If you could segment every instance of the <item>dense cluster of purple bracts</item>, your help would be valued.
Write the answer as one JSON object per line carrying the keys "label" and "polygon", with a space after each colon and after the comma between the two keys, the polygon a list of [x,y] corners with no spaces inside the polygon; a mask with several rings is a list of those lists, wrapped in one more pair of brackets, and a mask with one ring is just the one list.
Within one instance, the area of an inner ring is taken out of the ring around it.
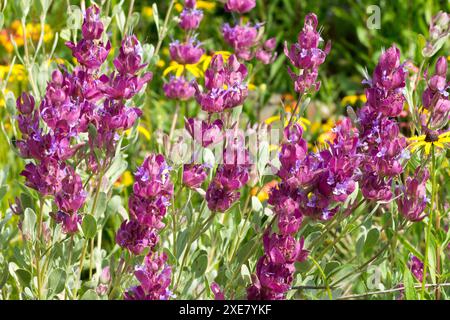
{"label": "dense cluster of purple bracts", "polygon": [[[239,24],[232,26],[227,23],[222,26],[222,32],[225,42],[232,47],[237,58],[244,61],[249,61],[255,58],[264,64],[272,63],[276,57],[274,51],[276,47],[276,39],[272,38],[265,41],[262,40],[263,36],[262,24],[243,23],[241,19]],[[255,0],[228,0],[225,6],[225,10],[239,14],[249,13],[256,5]]]}
{"label": "dense cluster of purple bracts", "polygon": [[205,92],[201,92],[197,84],[196,89],[196,97],[197,101],[201,106],[203,110],[209,113],[220,113],[226,109],[230,109],[242,104],[247,97],[248,93],[248,88],[244,81],[248,74],[246,66],[240,63],[234,55],[230,56],[226,64],[224,61],[222,55],[215,55],[212,59],[211,63],[205,74]]}
{"label": "dense cluster of purple bracts", "polygon": [[[170,44],[169,49],[171,60],[184,66],[198,63],[205,51],[202,47],[202,44],[197,40],[195,36],[191,36],[191,32],[196,30],[199,26],[203,18],[203,12],[196,8],[196,0],[185,0],[185,6],[180,16],[179,27],[185,31],[185,38],[183,42],[176,40]],[[188,80],[184,70],[182,75],[171,76],[168,82],[163,85],[164,92],[167,98],[175,100],[184,101],[191,99],[196,93],[191,81]]]}
{"label": "dense cluster of purple bracts", "polygon": [[130,288],[125,295],[125,299],[136,300],[167,300],[171,294],[168,288],[171,281],[171,268],[165,263],[167,259],[165,254],[158,255],[153,251],[159,240],[158,233],[165,225],[162,221],[170,204],[170,200],[173,195],[173,186],[169,178],[169,168],[163,156],[151,154],[144,161],[135,174],[135,182],[133,186],[133,193],[129,198],[130,221],[124,220],[116,235],[116,241],[118,245],[135,255],[139,255],[146,249],[150,250],[144,261],[144,265],[136,268],[135,275],[141,285]]}
{"label": "dense cluster of purple bracts", "polygon": [[409,264],[409,268],[412,273],[416,279],[420,282],[422,282],[423,278],[423,272],[424,264],[420,259],[415,256],[411,256],[410,259]]}
{"label": "dense cluster of purple bracts", "polygon": [[423,107],[430,113],[430,118],[428,118],[424,115],[421,120],[423,128],[426,134],[433,130],[437,130],[443,128],[448,122],[450,114],[450,101],[449,96],[450,82],[447,81],[447,72],[448,66],[446,57],[442,56],[437,60],[435,68],[435,73],[428,79],[426,88],[422,96]]}
{"label": "dense cluster of purple bracts", "polygon": [[429,178],[429,171],[425,168],[418,167],[415,172],[414,176],[408,176],[406,179],[405,184],[396,188],[396,191],[398,210],[404,217],[411,221],[420,221],[425,217],[424,212],[429,201],[428,196],[427,198],[426,183]]}
{"label": "dense cluster of purple bracts", "polygon": [[123,295],[126,300],[168,300],[172,294],[168,289],[171,282],[171,268],[166,264],[167,256],[164,254],[159,255],[151,252],[145,257],[143,265],[136,268],[134,273],[136,278],[140,281],[140,285],[132,288]]}
{"label": "dense cluster of purple bracts", "polygon": [[[52,214],[57,223],[62,223],[64,232],[75,233],[78,229],[77,225],[82,220],[79,211],[83,206],[86,196],[81,179],[73,165],[75,159],[85,159],[88,170],[97,172],[100,166],[104,166],[107,158],[114,154],[120,131],[130,128],[141,114],[139,108],[125,107],[125,101],[140,91],[143,85],[151,79],[151,73],[146,73],[141,77],[136,74],[146,66],[141,63],[142,50],[138,41],[134,36],[129,36],[124,39],[119,54],[114,61],[117,71],[108,76],[104,75],[97,77],[102,65],[106,60],[111,47],[109,41],[105,44],[101,39],[104,33],[104,28],[100,18],[99,7],[94,6],[87,8],[82,28],[82,39],[76,43],[69,42],[66,44],[80,64],[71,73],[62,66],[53,73],[39,108],[35,108],[35,100],[31,95],[23,94],[17,101],[19,129],[22,133],[22,139],[16,142],[21,157],[35,160],[26,165],[22,174],[26,179],[26,185],[36,190],[43,196],[54,196],[58,211]],[[97,159],[95,149],[102,151],[106,155],[105,159]],[[84,133],[89,133],[89,139],[87,143],[79,137]],[[95,134],[89,132],[91,128],[95,128]]]}
{"label": "dense cluster of purple bracts", "polygon": [[[214,177],[208,187],[206,193],[206,200],[211,211],[224,212],[234,203],[238,200],[240,195],[238,190],[244,186],[249,179],[250,159],[245,144],[245,139],[242,133],[237,130],[225,130],[225,111],[243,104],[248,94],[248,87],[244,81],[247,76],[247,69],[245,65],[239,62],[235,55],[231,55],[226,63],[221,55],[214,55],[210,65],[205,74],[205,90],[201,91],[199,85],[195,83],[197,101],[205,112],[209,113],[208,120],[186,119],[185,127],[194,141],[205,148],[219,143],[223,144],[223,152],[222,163],[218,166]],[[192,169],[198,178],[206,178],[206,174],[200,172],[208,170],[203,166],[197,165],[195,166],[184,166],[187,171],[186,177],[192,177]],[[219,118],[213,121],[210,119],[216,114]],[[190,184],[186,179],[184,184]]]}
{"label": "dense cluster of purple bracts", "polygon": [[372,79],[366,80],[370,87],[366,89],[367,103],[358,113],[361,136],[360,150],[364,155],[362,166],[363,175],[361,183],[363,196],[367,199],[378,201],[389,201],[393,198],[392,187],[393,179],[403,172],[403,165],[409,156],[406,150],[406,139],[400,135],[400,128],[394,117],[399,116],[402,111],[405,100],[403,93],[405,85],[406,72],[400,62],[400,51],[393,45],[381,55],[379,62],[375,69]]}
{"label": "dense cluster of purple bracts", "polygon": [[[270,234],[268,230],[264,237],[264,254],[257,263],[256,273],[253,277],[253,284],[247,289],[248,299],[284,299],[292,284],[295,271],[294,262],[307,259],[308,251],[303,248],[303,238],[298,240],[294,237],[300,229],[304,215],[323,220],[330,219],[337,211],[338,204],[344,202],[351,193],[355,190],[356,182],[360,175],[358,167],[361,161],[361,156],[358,152],[359,140],[358,132],[352,125],[350,119],[344,119],[333,130],[334,138],[329,143],[328,149],[314,153],[308,151],[307,142],[302,138],[303,130],[300,124],[291,123],[285,128],[279,156],[281,166],[277,174],[282,181],[270,192],[269,203],[273,205],[277,219],[278,233]],[[296,91],[303,93],[313,86],[316,90],[320,87],[316,82],[318,66],[324,62],[326,53],[318,49],[320,35],[315,30],[317,26],[317,18],[312,13],[306,17],[304,29],[299,33],[299,43],[292,46],[290,51],[286,50],[286,54],[293,64],[304,73],[308,72],[316,74],[307,82],[303,81],[302,89],[298,91],[300,79],[294,76]]]}
{"label": "dense cluster of purple bracts", "polygon": [[318,91],[320,87],[320,81],[317,81],[319,65],[323,64],[331,48],[331,43],[328,42],[323,50],[319,48],[320,45],[323,40],[320,34],[317,30],[318,23],[317,16],[311,13],[306,16],[303,29],[299,34],[297,43],[292,44],[289,48],[285,42],[284,52],[293,66],[299,70],[297,73],[288,68],[288,71],[294,83],[295,91],[301,94],[312,88]]}
{"label": "dense cluster of purple bracts", "polygon": [[[367,103],[358,113],[355,126],[349,118],[339,121],[332,131],[332,135],[325,150],[314,152],[308,152],[306,141],[302,137],[302,127],[297,124],[289,124],[284,131],[284,138],[279,155],[281,166],[277,174],[282,181],[270,193],[269,203],[273,205],[277,220],[279,233],[272,237],[284,239],[275,243],[281,246],[280,252],[290,252],[289,249],[303,247],[293,238],[285,239],[295,235],[301,226],[303,217],[308,216],[316,219],[327,220],[333,217],[351,194],[356,190],[357,182],[361,187],[363,195],[369,201],[389,201],[393,199],[392,187],[394,179],[403,172],[404,163],[408,156],[406,139],[400,135],[399,125],[394,118],[402,112],[405,99],[403,92],[405,85],[406,72],[400,62],[400,51],[394,46],[384,52],[381,56],[372,78],[367,80],[369,87],[366,91]],[[310,88],[317,90],[321,83],[316,82],[318,66],[323,63],[330,47],[328,43],[324,51],[318,48],[321,39],[317,30],[317,19],[313,13],[306,17],[304,27],[299,36],[298,43],[286,48],[285,53],[293,65],[300,70],[299,74],[289,71],[295,83],[295,90],[301,94],[308,92]],[[275,259],[265,237],[265,253],[258,263],[252,286],[248,288],[248,297],[252,299],[283,299],[291,285],[295,269],[291,267],[292,260],[274,264]],[[404,186],[396,188],[399,211],[409,220],[416,221],[422,219],[427,203],[425,184],[429,176],[427,169],[418,168],[414,177],[408,177]],[[299,255],[304,259],[307,251]],[[442,69],[437,74],[445,74]],[[437,69],[444,68],[443,63]],[[429,90],[429,96],[434,94]]]}

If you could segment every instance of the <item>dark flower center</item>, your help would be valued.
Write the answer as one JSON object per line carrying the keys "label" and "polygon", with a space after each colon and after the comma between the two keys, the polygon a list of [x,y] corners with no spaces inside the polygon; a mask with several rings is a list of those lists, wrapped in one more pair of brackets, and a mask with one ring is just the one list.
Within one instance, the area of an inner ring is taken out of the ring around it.
{"label": "dark flower center", "polygon": [[431,131],[427,132],[425,139],[426,142],[431,142],[429,143],[435,142],[439,140],[439,134],[435,131],[433,131],[429,130]]}

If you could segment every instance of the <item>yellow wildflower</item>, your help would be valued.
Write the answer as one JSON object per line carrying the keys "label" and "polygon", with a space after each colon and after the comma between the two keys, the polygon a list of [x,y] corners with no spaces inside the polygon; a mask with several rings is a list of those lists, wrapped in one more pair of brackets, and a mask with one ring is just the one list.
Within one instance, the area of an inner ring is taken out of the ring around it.
{"label": "yellow wildflower", "polygon": [[431,132],[425,135],[415,136],[408,139],[408,140],[413,142],[408,146],[411,148],[411,152],[414,152],[423,146],[426,155],[429,155],[433,146],[437,147],[435,148],[445,149],[445,144],[450,143],[450,131],[438,135],[436,132]]}
{"label": "yellow wildflower", "polygon": [[217,51],[210,55],[206,55],[204,54],[201,58],[199,62],[203,62],[203,66],[202,67],[203,71],[205,71],[207,70],[209,66],[213,56],[216,55],[220,54],[224,60],[224,62],[228,62],[227,61],[232,54],[231,52],[225,51]]}
{"label": "yellow wildflower", "polygon": [[[299,117],[301,118],[297,119],[297,123],[299,123],[302,127],[305,131],[307,127],[307,126],[311,125],[311,122],[307,119],[303,117]],[[278,116],[273,116],[266,119],[265,122],[268,125],[281,120],[281,118],[278,114]],[[289,122],[289,118],[288,116],[285,120],[284,126],[287,126]]]}
{"label": "yellow wildflower", "polygon": [[168,48],[166,47],[164,47],[161,51],[163,55],[168,56],[170,55],[170,52]]}
{"label": "yellow wildflower", "polygon": [[181,12],[183,9],[184,8],[182,4],[178,3],[176,3],[174,7],[176,11]]}
{"label": "yellow wildflower", "polygon": [[194,78],[198,78],[202,76],[203,76],[204,72],[203,71],[200,67],[200,60],[198,63],[194,64],[190,64],[182,65],[175,61],[172,61],[168,67],[164,70],[163,75],[164,76],[172,72],[175,72],[176,77],[178,77],[182,76],[185,71],[185,70],[192,74]]}
{"label": "yellow wildflower", "polygon": [[150,6],[144,6],[142,10],[142,14],[145,18],[149,18],[153,17],[153,8]]}
{"label": "yellow wildflower", "polygon": [[[150,140],[151,136],[150,132],[144,127],[139,125],[137,128],[138,132],[144,136],[147,140]],[[124,132],[128,135],[132,134],[131,133],[131,129],[129,129]]]}
{"label": "yellow wildflower", "polygon": [[249,83],[248,86],[248,90],[252,91],[256,90],[256,86],[252,83]]}
{"label": "yellow wildflower", "polygon": [[269,146],[269,152],[276,151],[274,150],[278,150],[281,148],[277,145],[272,144],[270,145]]}
{"label": "yellow wildflower", "polygon": [[4,92],[1,92],[0,90],[0,107],[5,107],[5,97],[9,90],[5,89]]}
{"label": "yellow wildflower", "polygon": [[122,186],[127,187],[133,184],[133,177],[130,171],[126,170],[122,175],[115,183],[114,185],[117,187],[118,187]]}
{"label": "yellow wildflower", "polygon": [[[196,4],[196,8],[199,9],[210,11],[214,10],[216,6],[216,3],[212,1],[198,0]],[[180,3],[176,3],[174,7],[178,12],[181,12],[183,10],[184,6]]]}
{"label": "yellow wildflower", "polygon": [[268,200],[270,192],[273,187],[277,186],[278,183],[277,180],[272,180],[261,188],[257,187],[252,188],[251,191],[251,195],[253,196],[257,196],[258,199],[262,202]]}
{"label": "yellow wildflower", "polygon": [[160,58],[156,64],[157,67],[162,68],[166,65],[165,61],[161,59]]}
{"label": "yellow wildflower", "polygon": [[367,100],[365,95],[363,94],[361,95],[352,95],[346,96],[341,100],[341,104],[345,106],[350,105],[356,105],[358,101],[365,103]]}
{"label": "yellow wildflower", "polygon": [[[11,24],[9,28],[0,31],[0,44],[5,48],[7,52],[12,52],[14,49],[11,39],[12,38],[18,47],[23,46],[24,42],[23,35],[24,37],[24,31],[21,22],[18,20],[14,20]],[[25,28],[27,39],[31,39],[32,41],[36,42],[40,39],[41,35],[41,23],[27,23]],[[53,39],[54,35],[50,25],[44,23],[44,28],[43,39],[44,43],[50,42]]]}
{"label": "yellow wildflower", "polygon": [[[26,81],[27,75],[26,71],[24,66],[20,64],[15,64],[12,69],[11,72],[10,76],[8,80],[9,83],[21,83]],[[11,67],[8,65],[0,65],[0,79],[5,79],[9,72]]]}
{"label": "yellow wildflower", "polygon": [[206,11],[211,11],[215,9],[216,5],[216,3],[212,1],[208,1],[200,0],[198,1],[197,2],[197,6],[195,6],[199,9],[208,10]]}

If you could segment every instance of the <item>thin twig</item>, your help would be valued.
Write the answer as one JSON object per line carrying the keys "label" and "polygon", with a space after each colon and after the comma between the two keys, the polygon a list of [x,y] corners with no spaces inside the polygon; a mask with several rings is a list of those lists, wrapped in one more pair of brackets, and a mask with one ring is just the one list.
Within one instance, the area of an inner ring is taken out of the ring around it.
{"label": "thin twig", "polygon": [[[391,289],[369,292],[362,294],[348,295],[337,298],[337,300],[344,300],[349,299],[362,298],[367,297],[372,295],[387,294],[402,291],[406,288],[403,286],[400,287]],[[426,284],[425,286],[426,288],[443,287],[450,287],[450,283],[442,283],[440,284]],[[415,285],[414,288],[418,289],[422,288],[422,285]]]}

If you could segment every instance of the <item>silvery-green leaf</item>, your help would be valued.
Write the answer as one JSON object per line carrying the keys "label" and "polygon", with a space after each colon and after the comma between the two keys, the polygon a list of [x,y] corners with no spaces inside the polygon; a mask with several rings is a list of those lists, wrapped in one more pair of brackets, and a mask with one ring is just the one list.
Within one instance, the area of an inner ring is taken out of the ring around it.
{"label": "silvery-green leaf", "polygon": [[409,269],[407,268],[405,268],[404,274],[403,276],[405,291],[406,300],[416,300],[417,298],[417,294],[416,290],[414,286],[414,279]]}
{"label": "silvery-green leaf", "polygon": [[20,12],[22,13],[22,17],[23,19],[26,18],[29,12],[31,5],[31,0],[19,0],[19,4]]}
{"label": "silvery-green leaf", "polygon": [[6,194],[8,190],[8,186],[4,185],[2,186],[0,186],[0,200],[2,200],[5,195]]}
{"label": "silvery-green leaf", "polygon": [[157,30],[158,38],[159,38],[161,34],[160,33],[159,16],[158,9],[156,3],[153,3],[152,6],[153,15],[155,23],[156,28]]}
{"label": "silvery-green leaf", "polygon": [[52,271],[49,276],[48,282],[48,286],[49,290],[51,290],[52,294],[55,295],[63,291],[65,287],[66,278],[66,274],[65,270],[64,270],[60,268],[52,270]]}
{"label": "silvery-green leaf", "polygon": [[143,53],[143,60],[145,63],[149,63],[152,58],[154,54],[155,49],[153,45],[151,44],[147,44],[147,43],[142,45]]}
{"label": "silvery-green leaf", "polygon": [[99,298],[97,294],[94,290],[90,289],[86,291],[81,298],[81,300],[99,300]]}
{"label": "silvery-green leaf", "polygon": [[17,277],[17,278],[22,287],[27,287],[30,283],[32,277],[29,271],[28,271],[24,269],[19,269],[15,270]]}
{"label": "silvery-green leaf", "polygon": [[65,41],[70,41],[71,37],[71,33],[70,29],[66,28],[65,28],[61,30],[60,35],[61,39],[63,39]]}
{"label": "silvery-green leaf", "polygon": [[263,208],[263,206],[260,201],[256,196],[252,196],[251,200],[252,204],[252,210],[256,212],[258,212],[262,210]]}
{"label": "silvery-green leaf", "polygon": [[30,208],[26,208],[24,212],[24,217],[22,225],[22,231],[25,236],[29,239],[33,240],[35,237],[35,230],[36,222],[37,218],[35,212]]}
{"label": "silvery-green leaf", "polygon": [[12,91],[8,91],[5,98],[6,109],[7,108],[9,114],[14,116],[16,113],[16,99],[14,94]]}
{"label": "silvery-green leaf", "polygon": [[206,148],[204,148],[203,151],[203,160],[205,164],[209,164],[211,167],[214,166],[215,162],[215,158],[214,154],[210,149]]}
{"label": "silvery-green leaf", "polygon": [[83,217],[82,225],[82,229],[84,236],[88,239],[94,238],[96,234],[97,230],[97,225],[96,220],[92,215],[88,214]]}
{"label": "silvery-green leaf", "polygon": [[80,30],[83,22],[83,14],[81,10],[78,6],[72,5],[70,8],[69,13],[66,24],[68,29],[73,30]]}
{"label": "silvery-green leaf", "polygon": [[202,251],[194,260],[192,263],[192,265],[191,269],[196,277],[198,278],[204,274],[207,268],[208,264],[208,258],[207,253],[206,251]]}
{"label": "silvery-green leaf", "polygon": [[132,29],[133,31],[135,27],[136,27],[139,22],[140,18],[140,14],[137,12],[133,12],[131,16],[129,21],[128,22],[127,30],[131,33]]}
{"label": "silvery-green leaf", "polygon": [[2,268],[1,267],[0,282],[0,291],[6,283],[9,277],[9,274],[8,265],[6,262]]}

